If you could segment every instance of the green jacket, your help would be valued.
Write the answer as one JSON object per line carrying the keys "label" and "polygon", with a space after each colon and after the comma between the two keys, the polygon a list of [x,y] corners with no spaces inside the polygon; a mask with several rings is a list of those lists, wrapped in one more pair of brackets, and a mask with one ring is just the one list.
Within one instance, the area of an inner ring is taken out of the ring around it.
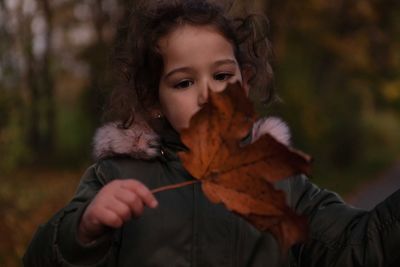
{"label": "green jacket", "polygon": [[[153,147],[158,136],[144,125],[134,125],[127,129],[119,129],[116,124],[108,124],[98,131],[95,138],[95,153],[99,160],[87,170],[83,176],[75,196],[68,205],[55,214],[47,223],[39,227],[23,259],[25,266],[138,266],[142,267],[153,266],[216,266],[220,267],[231,266],[288,266],[321,267],[336,266],[340,267],[371,266],[400,266],[400,232],[400,190],[370,211],[359,210],[347,205],[335,193],[319,188],[302,175],[294,176],[275,185],[286,192],[288,204],[298,213],[306,215],[309,221],[310,231],[307,242],[293,246],[288,255],[281,255],[277,240],[268,232],[260,232],[241,218],[226,210],[223,206],[210,203],[201,191],[200,185],[196,184],[173,190],[156,193],[160,205],[155,209],[146,209],[140,218],[131,220],[118,230],[111,230],[100,239],[88,245],[81,245],[76,238],[79,220],[85,208],[102,186],[114,179],[138,179],[151,189],[193,179],[183,167],[175,152],[183,147],[172,131],[164,131],[162,139],[158,141],[159,148]],[[282,142],[288,142],[287,128],[280,121],[273,119],[260,121],[253,129],[253,141],[262,134],[269,132]]]}

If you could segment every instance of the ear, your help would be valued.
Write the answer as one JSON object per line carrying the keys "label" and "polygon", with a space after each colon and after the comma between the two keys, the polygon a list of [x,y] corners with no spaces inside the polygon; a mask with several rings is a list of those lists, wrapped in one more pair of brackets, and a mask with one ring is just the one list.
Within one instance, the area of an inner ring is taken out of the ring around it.
{"label": "ear", "polygon": [[163,117],[164,116],[162,110],[161,106],[157,106],[159,105],[152,107],[148,112],[148,113],[150,117],[150,118],[154,119],[158,119]]}

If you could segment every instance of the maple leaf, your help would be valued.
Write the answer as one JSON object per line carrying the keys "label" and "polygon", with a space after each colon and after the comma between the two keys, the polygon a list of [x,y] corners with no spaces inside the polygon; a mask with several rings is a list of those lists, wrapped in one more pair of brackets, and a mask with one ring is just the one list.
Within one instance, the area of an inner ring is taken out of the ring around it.
{"label": "maple leaf", "polygon": [[287,206],[284,192],[274,188],[273,183],[284,178],[302,173],[308,174],[310,170],[310,157],[284,145],[268,134],[261,137],[253,143],[244,146],[242,140],[249,134],[256,117],[252,104],[239,83],[230,85],[223,91],[219,93],[209,92],[209,99],[205,106],[191,118],[189,128],[182,130],[181,135],[182,142],[190,149],[178,154],[184,165],[191,175],[202,182],[202,190],[209,200],[215,203],[222,203],[231,211],[237,213],[261,231],[271,231],[277,238],[284,249],[305,238],[307,230],[306,219],[297,215]]}

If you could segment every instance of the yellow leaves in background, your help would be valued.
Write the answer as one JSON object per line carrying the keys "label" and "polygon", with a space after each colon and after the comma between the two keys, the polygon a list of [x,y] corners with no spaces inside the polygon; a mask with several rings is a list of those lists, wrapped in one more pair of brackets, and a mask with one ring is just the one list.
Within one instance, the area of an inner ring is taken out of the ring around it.
{"label": "yellow leaves in background", "polygon": [[396,80],[394,81],[390,81],[383,84],[382,89],[382,93],[386,101],[391,102],[395,102],[400,100],[400,80]]}
{"label": "yellow leaves in background", "polygon": [[346,70],[352,70],[362,68],[360,69],[371,70],[372,63],[369,54],[369,43],[368,36],[364,32],[350,36],[346,36],[341,38],[331,33],[327,33],[323,34],[320,40],[322,45],[328,50],[332,52],[335,56],[339,57],[339,63],[341,68]]}

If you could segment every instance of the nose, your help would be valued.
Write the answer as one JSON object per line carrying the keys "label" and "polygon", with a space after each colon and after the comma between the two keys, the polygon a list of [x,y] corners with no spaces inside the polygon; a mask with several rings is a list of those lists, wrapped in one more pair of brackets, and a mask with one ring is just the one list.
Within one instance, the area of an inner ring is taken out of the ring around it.
{"label": "nose", "polygon": [[200,106],[204,105],[208,100],[209,93],[210,91],[215,92],[219,92],[224,90],[226,85],[222,84],[219,84],[213,81],[207,81],[200,85],[198,97],[198,102]]}
{"label": "nose", "polygon": [[201,86],[201,88],[199,88],[198,101],[199,106],[201,106],[205,104],[208,101],[209,87],[206,83],[205,85]]}

